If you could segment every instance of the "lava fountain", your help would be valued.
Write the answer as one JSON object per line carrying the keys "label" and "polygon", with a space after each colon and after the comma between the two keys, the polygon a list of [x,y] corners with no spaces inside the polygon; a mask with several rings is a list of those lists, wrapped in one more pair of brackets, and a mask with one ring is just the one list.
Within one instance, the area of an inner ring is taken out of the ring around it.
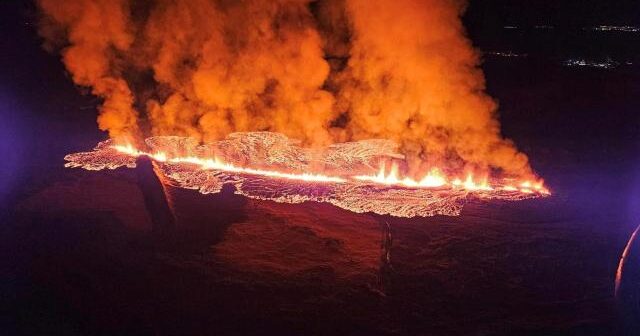
{"label": "lava fountain", "polygon": [[224,140],[203,144],[192,138],[171,136],[148,137],[145,142],[149,150],[142,150],[129,145],[117,145],[111,140],[102,141],[90,152],[70,154],[65,157],[67,167],[78,167],[90,170],[115,169],[121,167],[134,168],[137,156],[148,156],[156,162],[160,172],[174,186],[196,190],[204,194],[220,192],[224,184],[231,184],[237,189],[236,193],[252,198],[287,203],[299,203],[307,201],[326,202],[357,213],[370,212],[401,217],[444,215],[459,215],[465,200],[472,198],[483,199],[519,200],[550,195],[541,181],[516,181],[485,176],[478,178],[469,173],[462,177],[447,175],[435,166],[420,178],[416,179],[401,175],[399,164],[404,157],[397,153],[397,145],[388,140],[367,140],[336,144],[323,148],[305,148],[281,134],[269,132],[232,133]]}

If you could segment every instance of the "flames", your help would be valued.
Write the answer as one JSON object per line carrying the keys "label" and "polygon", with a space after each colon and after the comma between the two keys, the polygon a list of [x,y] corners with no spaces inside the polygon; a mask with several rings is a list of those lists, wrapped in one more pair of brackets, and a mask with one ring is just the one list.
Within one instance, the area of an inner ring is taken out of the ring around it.
{"label": "flames", "polygon": [[171,157],[165,152],[159,151],[152,153],[139,150],[130,144],[126,145],[112,145],[113,149],[120,153],[135,157],[142,156],[147,156],[159,162],[177,164],[184,163],[194,165],[204,170],[212,170],[282,179],[310,182],[327,183],[345,183],[351,181],[357,181],[375,184],[408,188],[443,188],[460,189],[472,192],[477,191],[491,191],[497,189],[505,191],[529,194],[537,193],[543,195],[550,195],[549,189],[545,188],[542,181],[535,182],[527,181],[521,182],[518,187],[502,182],[495,186],[489,183],[488,176],[475,180],[472,173],[467,174],[465,179],[456,178],[450,179],[438,168],[433,168],[419,180],[408,177],[401,177],[397,163],[392,163],[388,173],[384,161],[380,167],[378,173],[373,175],[333,176],[307,172],[301,173],[293,173],[247,167],[240,167],[216,157],[210,158],[205,158],[193,156]]}

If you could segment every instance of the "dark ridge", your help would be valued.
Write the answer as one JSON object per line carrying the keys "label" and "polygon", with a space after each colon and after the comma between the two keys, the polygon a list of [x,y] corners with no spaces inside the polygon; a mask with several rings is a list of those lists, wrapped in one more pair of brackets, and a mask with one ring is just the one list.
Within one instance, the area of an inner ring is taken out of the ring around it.
{"label": "dark ridge", "polygon": [[151,159],[142,155],[136,162],[136,173],[138,180],[138,184],[143,195],[145,206],[152,222],[152,228],[153,234],[160,238],[165,238],[171,235],[175,230],[175,218],[170,206],[162,183],[154,171],[153,163]]}

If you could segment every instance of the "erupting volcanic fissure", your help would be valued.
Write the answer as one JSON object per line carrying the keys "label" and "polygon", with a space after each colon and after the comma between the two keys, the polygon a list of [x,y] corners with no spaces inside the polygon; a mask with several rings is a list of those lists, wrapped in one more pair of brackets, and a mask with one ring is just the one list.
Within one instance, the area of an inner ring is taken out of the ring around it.
{"label": "erupting volcanic fissure", "polygon": [[306,147],[322,147],[330,144],[369,139],[387,139],[399,144],[409,175],[416,176],[433,167],[461,171],[474,171],[484,175],[495,172],[518,179],[536,179],[527,157],[516,149],[511,141],[502,137],[496,114],[497,104],[484,91],[485,86],[478,53],[467,38],[460,18],[466,6],[462,0],[262,0],[233,1],[222,0],[38,0],[42,13],[40,31],[49,50],[58,50],[75,83],[88,87],[103,100],[97,124],[120,144],[141,143],[148,136],[184,136],[206,142],[219,140],[234,132],[271,131],[301,140]]}
{"label": "erupting volcanic fissure", "polygon": [[[433,168],[420,180],[400,176],[399,165],[403,156],[393,151],[398,147],[393,142],[382,140],[367,140],[349,143],[335,144],[325,148],[302,148],[282,134],[268,132],[232,133],[227,139],[200,145],[196,139],[179,137],[153,137],[146,140],[149,151],[141,151],[129,145],[117,145],[111,140],[100,143],[92,152],[71,154],[66,157],[68,167],[80,167],[90,170],[114,169],[122,166],[135,167],[136,157],[144,155],[150,157],[159,164],[160,170],[175,186],[198,190],[202,193],[219,193],[225,183],[234,185],[240,194],[254,198],[292,203],[307,201],[329,202],[342,208],[356,212],[370,212],[405,217],[459,214],[465,199],[472,197],[487,199],[517,200],[548,195],[548,191],[541,182],[504,180],[491,180],[487,177],[476,181],[470,173],[463,179],[449,177],[437,168]],[[389,164],[390,170],[384,168]]]}
{"label": "erupting volcanic fissure", "polygon": [[[98,119],[99,128],[109,132],[111,140],[101,143],[94,152],[69,155],[67,165],[95,169],[134,165],[134,157],[148,154],[160,164],[164,173],[180,186],[216,193],[224,183],[234,183],[239,192],[251,197],[293,202],[308,200],[330,202],[347,209],[405,216],[459,213],[459,201],[469,193],[485,198],[521,198],[548,194],[523,153],[501,135],[494,100],[484,93],[484,76],[479,67],[479,55],[468,40],[461,21],[466,5],[462,0],[253,0],[241,1],[213,0],[38,0],[43,15],[39,29],[49,50],[61,50],[62,58],[75,83],[89,88],[103,100]],[[288,139],[300,139],[299,146]]]}

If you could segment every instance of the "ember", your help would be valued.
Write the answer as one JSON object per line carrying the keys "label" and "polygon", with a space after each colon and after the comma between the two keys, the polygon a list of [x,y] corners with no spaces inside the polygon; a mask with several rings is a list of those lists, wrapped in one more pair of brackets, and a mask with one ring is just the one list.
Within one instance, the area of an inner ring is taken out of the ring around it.
{"label": "ember", "polygon": [[[354,212],[372,212],[402,217],[445,215],[459,215],[464,199],[470,198],[515,200],[550,195],[542,182],[525,181],[515,187],[506,180],[484,178],[476,179],[469,172],[463,180],[456,178],[450,179],[439,168],[433,168],[424,176],[417,180],[407,176],[402,177],[396,160],[403,156],[391,150],[396,147],[392,142],[381,140],[368,140],[351,143],[336,144],[323,149],[308,149],[297,146],[282,134],[266,132],[234,133],[226,140],[200,145],[194,139],[179,137],[153,137],[146,140],[150,151],[142,151],[129,145],[115,145],[112,140],[103,141],[91,152],[66,155],[67,167],[79,167],[90,170],[114,169],[121,167],[135,167],[135,159],[139,156],[149,156],[159,164],[160,170],[176,186],[198,190],[203,194],[219,192],[224,184],[233,184],[239,192],[247,197],[291,203],[298,203],[306,201],[327,202]],[[388,173],[385,164],[392,161]],[[376,174],[375,166],[380,167]]]}

